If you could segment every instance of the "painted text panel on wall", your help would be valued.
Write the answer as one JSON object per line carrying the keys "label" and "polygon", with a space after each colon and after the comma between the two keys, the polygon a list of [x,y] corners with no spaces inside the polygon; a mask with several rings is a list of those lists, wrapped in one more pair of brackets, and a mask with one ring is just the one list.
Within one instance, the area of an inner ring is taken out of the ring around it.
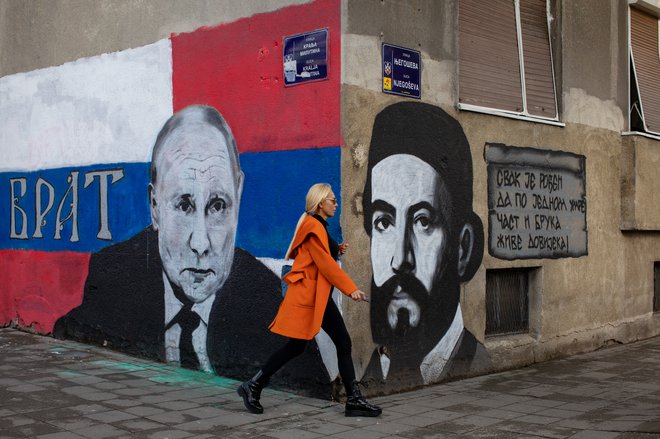
{"label": "painted text panel on wall", "polygon": [[515,147],[497,144],[487,144],[485,155],[488,165],[489,243],[489,254],[504,259],[580,257],[587,254],[587,213],[585,157],[565,152]]}

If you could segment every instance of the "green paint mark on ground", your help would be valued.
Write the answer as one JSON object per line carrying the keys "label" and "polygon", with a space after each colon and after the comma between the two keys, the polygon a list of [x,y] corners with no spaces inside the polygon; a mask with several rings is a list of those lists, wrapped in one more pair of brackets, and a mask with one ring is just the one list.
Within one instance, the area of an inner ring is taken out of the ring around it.
{"label": "green paint mark on ground", "polygon": [[151,369],[151,367],[143,365],[121,362],[117,362],[106,360],[98,360],[93,362],[93,364],[108,368],[115,369],[127,372],[132,372],[146,370]]}
{"label": "green paint mark on ground", "polygon": [[222,387],[226,387],[228,388],[237,386],[239,383],[239,381],[219,376],[215,376],[210,379],[211,383]]}
{"label": "green paint mark on ground", "polygon": [[180,376],[164,375],[160,375],[158,376],[150,377],[149,380],[154,382],[161,383],[179,383],[191,381],[186,377]]}
{"label": "green paint mark on ground", "polygon": [[63,347],[53,347],[48,349],[50,351],[62,351],[69,350]]}
{"label": "green paint mark on ground", "polygon": [[238,381],[228,378],[219,376],[201,371],[195,371],[178,367],[166,366],[161,369],[162,374],[151,377],[149,380],[160,383],[166,383],[189,384],[193,385],[200,384],[220,387],[229,389],[235,387],[238,383]]}
{"label": "green paint mark on ground", "polygon": [[[91,363],[101,367],[127,372],[150,371],[154,373],[154,376],[144,378],[156,383],[167,384],[176,384],[186,386],[197,387],[201,384],[207,386],[213,386],[225,389],[235,389],[241,381],[205,372],[187,369],[176,366],[151,364],[137,364],[107,360],[96,360]],[[270,392],[281,395],[281,397],[290,398],[298,395],[285,391],[269,389]],[[78,374],[75,372],[69,372],[73,375]]]}

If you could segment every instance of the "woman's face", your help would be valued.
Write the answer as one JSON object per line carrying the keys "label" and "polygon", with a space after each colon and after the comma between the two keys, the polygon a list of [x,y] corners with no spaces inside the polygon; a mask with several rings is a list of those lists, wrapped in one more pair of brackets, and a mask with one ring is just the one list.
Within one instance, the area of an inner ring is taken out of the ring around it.
{"label": "woman's face", "polygon": [[321,201],[317,210],[317,213],[321,216],[326,219],[330,217],[333,217],[338,206],[336,198],[334,193],[331,190],[326,197]]}

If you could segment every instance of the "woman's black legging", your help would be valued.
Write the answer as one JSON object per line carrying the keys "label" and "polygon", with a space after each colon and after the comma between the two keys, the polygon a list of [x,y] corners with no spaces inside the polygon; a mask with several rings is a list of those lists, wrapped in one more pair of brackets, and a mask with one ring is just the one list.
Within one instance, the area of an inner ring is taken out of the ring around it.
{"label": "woman's black legging", "polygon": [[[327,304],[323,318],[321,327],[329,336],[335,345],[337,352],[339,372],[342,379],[348,395],[350,395],[350,385],[355,379],[355,373],[351,353],[352,346],[350,337],[342,317],[331,295]],[[268,379],[289,361],[299,355],[302,354],[308,341],[303,339],[290,338],[288,342],[281,348],[270,356],[270,357],[262,368],[263,377]]]}

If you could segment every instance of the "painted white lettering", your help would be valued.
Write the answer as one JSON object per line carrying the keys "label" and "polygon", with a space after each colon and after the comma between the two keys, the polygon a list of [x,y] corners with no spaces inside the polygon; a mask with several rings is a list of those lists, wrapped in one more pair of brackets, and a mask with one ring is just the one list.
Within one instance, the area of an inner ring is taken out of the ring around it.
{"label": "painted white lettering", "polygon": [[85,179],[84,188],[88,187],[96,177],[98,177],[99,183],[99,200],[100,226],[97,235],[97,239],[112,240],[112,235],[108,226],[108,186],[107,181],[108,177],[111,177],[111,185],[123,178],[124,174],[122,169],[112,169],[101,171],[89,172],[85,174]]}
{"label": "painted white lettering", "polygon": [[[72,230],[70,240],[72,242],[79,242],[78,229],[78,220],[77,216],[78,210],[78,177],[79,171],[72,171],[67,178],[67,183],[69,183],[69,187],[60,201],[56,215],[56,219],[54,239],[58,240],[61,239],[60,234],[65,222],[71,219],[72,223]],[[70,192],[71,194],[71,201],[69,205],[70,209],[69,214],[63,219],[61,219],[62,212],[64,205]]]}
{"label": "painted white lettering", "polygon": [[[34,238],[42,238],[43,236],[41,229],[46,225],[45,217],[52,208],[54,203],[54,187],[49,183],[40,177],[37,181],[35,189],[35,230],[32,236]],[[42,187],[45,185],[48,190],[48,206],[42,211]]]}
{"label": "painted white lettering", "polygon": [[[27,214],[19,205],[19,197],[22,198],[26,192],[26,185],[27,179],[23,177],[19,178],[10,178],[11,202],[10,233],[10,239],[28,239],[27,228]],[[21,233],[16,233],[16,216],[17,210],[21,217]],[[15,183],[19,183],[20,190],[19,191],[21,195],[16,196],[15,189]]]}

